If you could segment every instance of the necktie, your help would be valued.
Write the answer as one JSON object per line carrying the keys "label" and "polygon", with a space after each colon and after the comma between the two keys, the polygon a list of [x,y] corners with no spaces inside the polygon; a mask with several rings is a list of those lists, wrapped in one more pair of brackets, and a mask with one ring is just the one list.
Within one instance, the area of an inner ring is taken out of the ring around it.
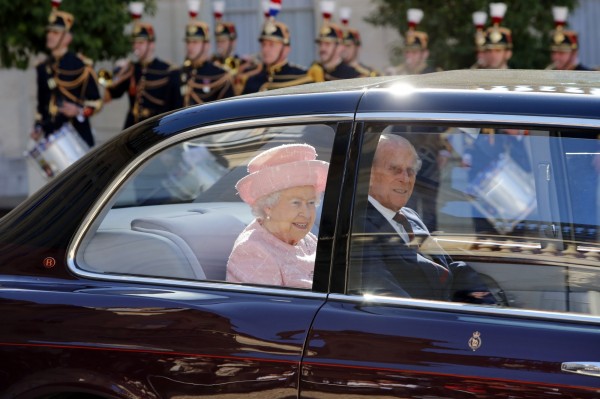
{"label": "necktie", "polygon": [[415,235],[414,234],[412,227],[409,222],[407,218],[400,212],[398,212],[394,215],[393,220],[401,225],[405,230],[408,236],[409,242],[413,241]]}

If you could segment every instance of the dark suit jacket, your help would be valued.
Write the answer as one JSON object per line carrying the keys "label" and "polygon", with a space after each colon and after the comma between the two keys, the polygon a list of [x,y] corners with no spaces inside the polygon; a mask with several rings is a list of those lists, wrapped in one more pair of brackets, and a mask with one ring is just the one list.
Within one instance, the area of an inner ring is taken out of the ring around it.
{"label": "dark suit jacket", "polygon": [[[469,293],[489,290],[475,271],[464,262],[453,262],[441,249],[438,256],[428,257],[405,244],[389,222],[374,206],[369,203],[366,212],[365,227],[366,239],[361,247],[363,263],[361,273],[363,292],[384,295],[406,296],[415,298],[492,304],[496,301],[491,294],[482,299],[477,299],[469,295]],[[411,208],[403,208],[402,212],[407,218],[416,236],[429,237],[429,231],[416,213]]]}

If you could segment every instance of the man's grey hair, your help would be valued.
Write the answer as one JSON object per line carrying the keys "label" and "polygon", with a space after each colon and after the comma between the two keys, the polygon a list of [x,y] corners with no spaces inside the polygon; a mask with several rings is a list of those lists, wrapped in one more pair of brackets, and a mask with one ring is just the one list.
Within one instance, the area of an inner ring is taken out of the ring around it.
{"label": "man's grey hair", "polygon": [[387,146],[402,146],[410,149],[414,156],[415,160],[414,169],[416,173],[421,169],[422,165],[422,161],[418,154],[416,150],[410,141],[400,135],[385,133],[380,135],[378,146],[375,152],[373,163],[374,166],[378,161],[378,154],[382,154],[379,150]]}

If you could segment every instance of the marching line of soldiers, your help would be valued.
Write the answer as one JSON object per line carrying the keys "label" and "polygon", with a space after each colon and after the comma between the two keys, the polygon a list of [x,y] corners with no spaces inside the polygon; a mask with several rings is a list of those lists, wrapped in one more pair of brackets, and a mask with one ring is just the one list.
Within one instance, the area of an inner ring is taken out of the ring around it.
{"label": "marching line of soldiers", "polygon": [[[360,34],[345,24],[345,30],[330,21],[334,5],[332,1],[323,1],[324,24],[317,39],[320,57],[309,69],[288,62],[292,36],[287,25],[276,19],[281,7],[281,0],[272,0],[265,5],[265,21],[258,39],[261,47],[260,59],[239,57],[235,52],[237,33],[234,23],[223,21],[225,1],[213,2],[216,48],[213,55],[211,51],[211,32],[208,24],[198,19],[200,0],[188,0],[189,21],[184,32],[186,57],[182,65],[178,66],[163,60],[155,54],[156,36],[154,28],[150,23],[142,21],[144,6],[142,2],[129,3],[133,26],[131,35],[133,59],[118,63],[113,73],[100,72],[100,80],[93,68],[93,62],[82,55],[71,52],[68,48],[72,38],[71,29],[75,19],[72,14],[59,9],[62,0],[51,0],[52,6],[46,37],[49,56],[36,67],[38,92],[35,125],[30,137],[36,140],[50,136],[66,123],[70,123],[90,148],[95,144],[89,118],[101,109],[103,105],[126,94],[129,100],[129,107],[123,127],[127,128],[150,117],[185,106],[200,104],[238,95],[313,82],[376,75],[375,71],[358,63],[358,51],[360,47]],[[105,88],[102,96],[99,87]],[[351,47],[347,55],[344,50]]]}
{"label": "marching line of soldiers", "polygon": [[[360,63],[361,34],[349,24],[351,12],[347,7],[340,10],[340,24],[332,22],[336,2],[329,0],[321,1],[323,22],[315,40],[319,56],[308,69],[288,61],[293,38],[287,25],[276,19],[281,9],[281,0],[265,2],[265,18],[258,40],[260,44],[259,57],[241,57],[236,54],[237,31],[234,24],[223,20],[225,1],[213,1],[214,33],[216,44],[215,53],[211,52],[211,32],[208,24],[198,19],[200,0],[188,0],[189,19],[184,34],[186,57],[181,67],[158,58],[155,53],[156,35],[152,24],[142,21],[144,6],[142,2],[133,2],[129,5],[133,24],[131,40],[134,59],[119,63],[111,79],[100,79],[104,90],[102,97],[92,61],[69,50],[74,15],[58,9],[62,0],[52,0],[52,8],[46,34],[46,45],[50,55],[37,66],[37,110],[34,129],[30,135],[36,140],[50,135],[66,123],[70,123],[89,147],[95,145],[89,118],[100,110],[104,104],[127,93],[129,104],[124,129],[155,115],[185,106],[204,103],[238,95],[308,83],[380,75],[377,71]],[[473,14],[477,60],[472,68],[507,68],[512,52],[512,35],[509,29],[501,25],[506,9],[505,3],[490,3],[491,26],[485,29],[487,14],[480,11]],[[387,69],[385,73],[389,75],[429,73],[438,70],[428,65],[428,33],[417,29],[424,15],[420,9],[409,9],[407,15],[409,28],[404,39],[404,63]],[[589,70],[577,61],[578,39],[576,32],[566,29],[567,7],[553,7],[555,28],[552,34],[552,63],[547,69],[568,69]]]}

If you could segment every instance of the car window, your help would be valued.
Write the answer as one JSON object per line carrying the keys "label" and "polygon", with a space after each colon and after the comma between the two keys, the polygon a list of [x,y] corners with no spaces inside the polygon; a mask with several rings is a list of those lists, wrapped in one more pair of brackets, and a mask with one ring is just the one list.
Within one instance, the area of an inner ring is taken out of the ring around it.
{"label": "car window", "polygon": [[[256,217],[248,204],[241,199],[235,184],[248,173],[248,162],[259,154],[282,145],[306,144],[315,149],[318,161],[329,161],[335,127],[321,124],[272,127],[263,127],[226,131],[190,139],[160,150],[144,162],[125,182],[85,236],[76,256],[77,266],[85,271],[113,275],[142,276],[196,280],[225,281],[228,259],[237,238]],[[320,219],[317,197],[315,222],[310,231],[316,241]],[[314,255],[310,267],[314,267]]]}
{"label": "car window", "polygon": [[[597,131],[575,130],[542,130],[525,126],[419,126],[371,124],[365,128],[351,239],[349,292],[450,301],[501,307],[575,313],[600,314],[599,176],[600,172],[600,144]],[[412,155],[417,155],[420,161],[411,181]],[[392,149],[385,163],[385,151],[376,151],[378,147]],[[404,150],[407,141],[415,152]]]}

